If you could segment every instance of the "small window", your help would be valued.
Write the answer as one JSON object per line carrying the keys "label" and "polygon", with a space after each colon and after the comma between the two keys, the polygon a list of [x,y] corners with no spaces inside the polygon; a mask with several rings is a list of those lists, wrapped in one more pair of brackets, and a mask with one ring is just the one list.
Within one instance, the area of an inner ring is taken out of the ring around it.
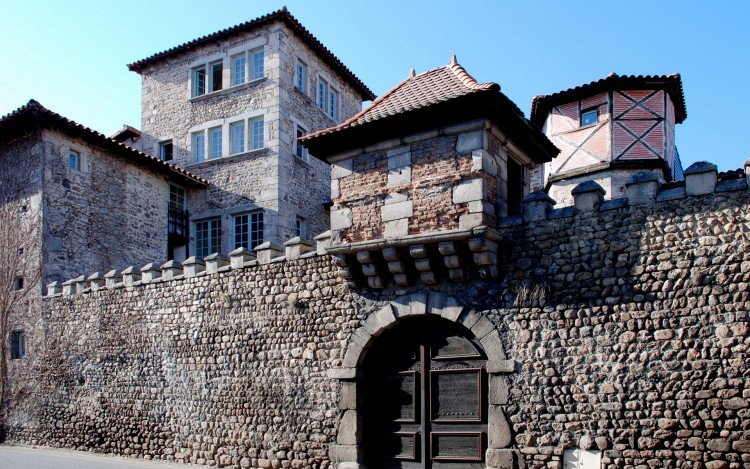
{"label": "small window", "polygon": [[301,61],[297,61],[295,87],[307,95],[307,65]]}
{"label": "small window", "polygon": [[215,128],[209,129],[209,157],[213,159],[214,158],[220,158],[222,155],[222,130],[220,126]]}
{"label": "small window", "polygon": [[210,64],[211,76],[211,91],[214,92],[221,90],[223,85],[222,81],[223,63],[219,61]]}
{"label": "small window", "polygon": [[196,222],[195,227],[195,250],[196,256],[203,258],[211,254],[221,252],[221,219],[218,218]]}
{"label": "small window", "polygon": [[192,74],[192,96],[195,97],[204,95],[206,92],[206,66],[201,66],[193,69]]}
{"label": "small window", "polygon": [[317,98],[317,104],[320,109],[325,112],[327,104],[328,86],[326,81],[320,78],[319,77],[318,81]]}
{"label": "small window", "polygon": [[232,154],[236,154],[245,152],[245,121],[241,121],[230,124],[231,153]]}
{"label": "small window", "polygon": [[171,161],[173,158],[173,145],[172,140],[168,140],[159,144],[159,153],[161,161]]}
{"label": "small window", "polygon": [[20,276],[19,276],[14,279],[14,290],[19,291],[23,289],[24,287],[24,277]]}
{"label": "small window", "polygon": [[295,151],[296,156],[301,159],[305,159],[306,155],[306,150],[299,140],[299,138],[303,137],[307,132],[305,129],[298,125],[296,128]]}
{"label": "small window", "polygon": [[232,57],[232,85],[234,86],[242,84],[246,81],[246,56],[244,53]]}
{"label": "small window", "polygon": [[264,53],[263,49],[262,49],[251,52],[252,62],[251,79],[255,80],[263,78],[264,74]]}
{"label": "small window", "polygon": [[70,169],[77,171],[80,171],[81,168],[80,153],[76,151],[72,150],[70,150],[69,155],[69,165]]}
{"label": "small window", "polygon": [[334,120],[338,120],[339,96],[337,91],[330,86],[328,96],[329,94],[328,101],[328,115]]}
{"label": "small window", "polygon": [[251,213],[241,214],[234,217],[233,247],[236,249],[242,247],[251,250],[263,243],[263,212],[255,212]]}
{"label": "small window", "polygon": [[12,359],[19,359],[25,357],[26,353],[26,344],[25,331],[21,330],[15,330],[11,331],[10,338],[10,353]]}
{"label": "small window", "polygon": [[185,190],[178,186],[170,184],[170,189],[169,210],[175,210],[184,211],[186,208],[186,197]]}
{"label": "small window", "polygon": [[258,149],[263,148],[264,144],[264,121],[262,117],[250,120],[251,140],[251,149],[254,150]]}
{"label": "small window", "polygon": [[201,162],[205,160],[205,137],[204,132],[200,131],[193,134],[192,138],[194,161],[197,162]]}
{"label": "small window", "polygon": [[296,232],[296,236],[303,238],[307,237],[307,224],[305,218],[298,216],[296,218],[295,226]]}
{"label": "small window", "polygon": [[590,109],[592,110],[582,111],[581,114],[581,127],[583,127],[596,124],[598,121],[598,109]]}

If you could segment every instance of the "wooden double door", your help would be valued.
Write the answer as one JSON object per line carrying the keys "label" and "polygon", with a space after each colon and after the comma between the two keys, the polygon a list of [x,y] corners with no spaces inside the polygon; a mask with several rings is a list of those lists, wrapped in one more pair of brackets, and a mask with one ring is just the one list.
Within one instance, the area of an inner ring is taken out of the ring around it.
{"label": "wooden double door", "polygon": [[439,317],[422,316],[417,318],[408,318],[379,337],[367,355],[364,363],[362,384],[365,458],[368,468],[438,469],[459,468],[465,469],[484,468],[487,424],[487,402],[486,356],[478,342],[466,328]]}

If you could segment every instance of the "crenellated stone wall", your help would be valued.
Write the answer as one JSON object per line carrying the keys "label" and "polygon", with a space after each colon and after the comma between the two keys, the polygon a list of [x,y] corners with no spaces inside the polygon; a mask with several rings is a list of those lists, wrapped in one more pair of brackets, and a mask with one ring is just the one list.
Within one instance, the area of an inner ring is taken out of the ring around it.
{"label": "crenellated stone wall", "polygon": [[381,271],[382,289],[368,289],[362,271],[344,280],[338,258],[324,254],[331,239],[321,236],[317,250],[303,240],[291,240],[282,252],[267,244],[254,252],[236,251],[227,259],[219,256],[111,273],[53,286],[43,304],[44,346],[14,368],[12,378],[36,390],[13,403],[6,425],[10,442],[41,444],[230,467],[296,468],[355,467],[363,454],[361,431],[358,366],[381,332],[416,314],[436,314],[467,327],[488,350],[490,382],[487,450],[482,461],[489,467],[561,468],[567,450],[580,448],[598,456],[604,469],[629,467],[734,468],[750,466],[750,379],[747,366],[750,341],[750,212],[750,195],[745,178],[720,180],[713,166],[700,164],[686,171],[685,187],[660,186],[645,174],[630,181],[627,200],[602,201],[602,189],[593,183],[577,187],[574,206],[553,209],[551,201],[537,194],[526,198],[523,216],[498,221],[496,276],[482,278],[474,257],[458,250],[467,276],[453,277],[446,266],[433,261],[434,284],[426,285],[418,275],[402,286],[388,270]]}

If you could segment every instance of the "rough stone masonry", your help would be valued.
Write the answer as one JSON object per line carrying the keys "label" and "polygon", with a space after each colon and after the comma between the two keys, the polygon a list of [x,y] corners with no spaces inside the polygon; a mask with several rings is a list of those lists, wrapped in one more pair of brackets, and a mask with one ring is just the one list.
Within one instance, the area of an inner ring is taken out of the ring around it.
{"label": "rough stone masonry", "polygon": [[[449,315],[480,338],[496,337],[510,367],[491,375],[490,413],[504,418],[489,424],[488,437],[494,445],[484,455],[487,467],[560,468],[566,448],[601,449],[601,467],[750,468],[750,371],[747,364],[750,333],[749,193],[744,179],[716,183],[715,170],[698,173],[689,188],[659,190],[657,181],[633,179],[644,187],[627,202],[591,203],[591,191],[578,194],[577,207],[538,211],[534,221],[501,224],[499,275],[494,279],[398,287],[390,284],[381,290],[352,289],[339,276],[332,258],[297,239],[288,243],[286,257],[273,257],[272,252],[235,252],[230,263],[218,258],[132,271],[105,284],[100,276],[66,282],[64,295],[56,284],[42,304],[43,320],[27,333],[36,358],[13,364],[14,397],[6,422],[9,442],[56,446],[226,467],[303,468],[352,467],[362,455],[360,422],[356,419],[358,377],[345,372],[351,349],[365,350],[389,321],[392,325],[408,314],[435,314],[422,303],[428,296],[457,305]],[[380,326],[383,310],[390,316]]]}

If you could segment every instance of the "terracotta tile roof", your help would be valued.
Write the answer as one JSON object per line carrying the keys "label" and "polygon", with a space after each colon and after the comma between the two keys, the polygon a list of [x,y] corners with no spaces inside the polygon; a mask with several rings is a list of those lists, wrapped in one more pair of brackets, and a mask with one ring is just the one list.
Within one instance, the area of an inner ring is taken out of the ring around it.
{"label": "terracotta tile roof", "polygon": [[549,161],[560,152],[539,129],[531,125],[517,106],[500,91],[500,86],[495,83],[479,83],[457,62],[454,55],[448,65],[416,75],[411,71],[409,77],[373,102],[370,106],[349,119],[333,127],[312,133],[299,139],[313,155],[324,160],[355,148],[360,148],[388,139],[479,119],[490,119],[531,158],[538,162]]}
{"label": "terracotta tile roof", "polygon": [[411,71],[409,77],[381,96],[365,109],[352,117],[336,126],[309,134],[301,138],[303,142],[317,136],[334,133],[347,128],[353,127],[399,114],[418,109],[481,91],[500,91],[500,86],[495,83],[479,83],[470,76],[462,66],[458,64],[454,55],[448,65],[424,72],[418,75]]}
{"label": "terracotta tile roof", "polygon": [[202,46],[252,30],[277,21],[283,22],[296,34],[326,63],[336,71],[362,96],[363,100],[371,100],[375,99],[374,93],[357,77],[326,47],[299,22],[284,6],[279,10],[240,24],[190,41],[135,62],[128,65],[129,70],[139,73],[152,65],[162,61],[194,50]]}
{"label": "terracotta tile roof", "polygon": [[548,95],[541,95],[533,98],[530,121],[541,128],[547,115],[554,106],[579,99],[606,91],[632,89],[665,89],[670,95],[675,107],[675,115],[676,123],[681,123],[686,119],[687,115],[681,78],[680,74],[655,76],[647,75],[626,75],[620,76],[613,72],[605,78]]}
{"label": "terracotta tile roof", "polygon": [[75,122],[49,110],[36,101],[32,99],[27,104],[12,112],[0,118],[0,136],[9,136],[35,128],[40,127],[55,129],[69,135],[83,139],[93,144],[106,149],[136,164],[148,167],[175,180],[195,186],[208,186],[208,181],[181,168],[163,161],[151,155],[141,152],[89,128]]}
{"label": "terracotta tile roof", "polygon": [[119,142],[122,142],[128,139],[139,139],[141,136],[141,131],[129,125],[125,124],[124,126],[109,138],[111,138]]}

